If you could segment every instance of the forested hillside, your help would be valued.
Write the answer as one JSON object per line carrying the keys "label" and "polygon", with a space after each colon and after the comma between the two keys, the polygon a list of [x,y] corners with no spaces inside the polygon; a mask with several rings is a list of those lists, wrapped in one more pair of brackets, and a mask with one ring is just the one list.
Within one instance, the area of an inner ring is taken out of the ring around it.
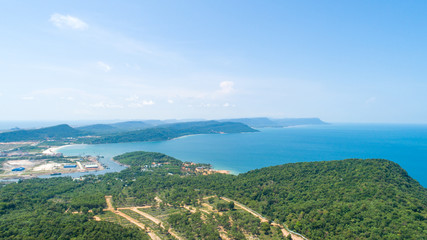
{"label": "forested hillside", "polygon": [[154,162],[164,164],[162,163],[167,163],[173,165],[181,166],[183,162],[167,155],[160,153],[155,152],[151,152],[137,151],[138,152],[133,152],[127,153],[114,157],[114,161],[115,160],[123,164],[131,166],[139,166],[150,165]]}
{"label": "forested hillside", "polygon": [[[116,157],[117,161],[131,165],[131,167],[121,172],[89,177],[81,181],[73,181],[69,178],[34,179],[8,185],[0,189],[0,238],[7,239],[54,239],[82,239],[86,236],[111,239],[146,237],[145,233],[113,223],[99,222],[92,220],[93,215],[103,216],[106,205],[104,195],[111,195],[116,207],[146,206],[158,204],[158,199],[162,200],[159,211],[171,211],[177,213],[164,220],[182,234],[189,237],[194,230],[194,239],[210,239],[218,235],[218,231],[210,230],[220,228],[236,239],[240,239],[248,233],[261,239],[277,239],[278,230],[255,221],[251,215],[233,211],[223,213],[230,218],[224,218],[219,215],[187,211],[182,206],[197,208],[210,196],[224,196],[247,205],[272,221],[283,224],[311,239],[427,239],[427,190],[414,180],[399,165],[386,160],[365,160],[355,159],[325,162],[296,163],[260,169],[236,176],[223,174],[201,175],[193,174],[180,170],[180,161],[165,155],[157,153],[135,152]],[[144,172],[140,166],[150,162],[170,162]],[[211,203],[221,211],[223,203]],[[196,231],[191,228],[199,224],[201,228]],[[188,226],[180,223],[189,222]]]}
{"label": "forested hillside", "polygon": [[241,123],[229,122],[205,121],[200,122],[192,122],[169,124],[161,125],[157,127],[150,128],[111,135],[105,137],[92,139],[88,139],[86,143],[96,144],[105,143],[134,142],[143,141],[159,141],[168,140],[183,136],[195,134],[208,134],[231,133],[253,132],[257,131]]}
{"label": "forested hillside", "polygon": [[264,168],[239,175],[230,185],[230,189],[226,189],[230,195],[273,219],[286,223],[291,228],[312,239],[427,239],[427,190],[409,176],[400,166],[390,161],[373,159],[367,160],[354,159],[350,160],[288,164],[280,166]]}
{"label": "forested hillside", "polygon": [[60,125],[44,128],[29,130],[20,130],[8,132],[0,133],[0,142],[28,141],[33,141],[51,139],[60,139],[70,137],[77,137],[86,134],[65,124]]}

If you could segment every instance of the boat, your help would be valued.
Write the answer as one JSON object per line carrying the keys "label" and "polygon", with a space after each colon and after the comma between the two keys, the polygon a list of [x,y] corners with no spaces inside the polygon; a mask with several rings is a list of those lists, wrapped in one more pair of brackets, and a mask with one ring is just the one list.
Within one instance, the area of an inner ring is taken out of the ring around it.
{"label": "boat", "polygon": [[53,174],[49,174],[52,176],[61,175],[63,173],[51,173]]}

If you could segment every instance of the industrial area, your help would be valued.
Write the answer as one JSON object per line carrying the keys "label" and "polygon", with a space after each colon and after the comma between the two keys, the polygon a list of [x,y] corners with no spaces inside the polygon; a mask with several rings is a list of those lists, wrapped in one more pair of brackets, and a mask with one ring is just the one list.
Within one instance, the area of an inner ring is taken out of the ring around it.
{"label": "industrial area", "polygon": [[104,167],[99,161],[100,156],[64,156],[60,153],[56,153],[54,148],[40,149],[25,151],[29,148],[22,148],[18,147],[18,148],[1,149],[0,154],[0,179],[4,180],[11,179],[22,179],[31,178],[43,175],[59,175],[78,172],[98,171],[104,169]]}

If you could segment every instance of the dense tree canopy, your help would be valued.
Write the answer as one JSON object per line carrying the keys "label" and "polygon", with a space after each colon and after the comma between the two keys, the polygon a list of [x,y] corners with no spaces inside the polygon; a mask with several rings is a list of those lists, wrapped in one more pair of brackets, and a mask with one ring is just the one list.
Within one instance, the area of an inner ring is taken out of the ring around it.
{"label": "dense tree canopy", "polygon": [[[204,197],[213,195],[224,196],[244,204],[259,212],[272,221],[286,224],[292,229],[311,239],[427,239],[427,190],[414,180],[399,165],[386,160],[366,160],[354,159],[339,161],[296,163],[260,169],[236,176],[223,174],[201,175],[191,175],[176,168],[172,175],[170,166],[164,165],[149,171],[142,171],[138,164],[144,164],[155,159],[179,164],[180,161],[159,153],[136,152],[117,157],[118,161],[134,166],[119,173],[111,173],[100,176],[88,176],[84,181],[74,181],[68,178],[34,179],[6,185],[0,189],[0,238],[15,239],[82,239],[86,238],[111,239],[146,237],[144,233],[112,223],[94,221],[90,218],[94,213],[102,214],[101,209],[106,207],[104,195],[112,195],[115,206],[139,206],[156,203],[156,196],[172,206],[197,206]],[[189,236],[193,233],[194,239],[210,239],[218,236],[215,226],[221,225],[238,240],[242,233],[240,229],[262,236],[273,236],[273,231],[253,220],[248,216],[233,210],[232,204],[219,201],[212,204],[222,210],[227,218],[212,215],[212,219],[203,221],[201,216],[178,213],[169,217],[169,222],[183,234]],[[187,223],[194,228],[194,232],[189,231],[182,223]],[[227,224],[230,218],[235,224]],[[69,214],[76,211],[81,213]]]}

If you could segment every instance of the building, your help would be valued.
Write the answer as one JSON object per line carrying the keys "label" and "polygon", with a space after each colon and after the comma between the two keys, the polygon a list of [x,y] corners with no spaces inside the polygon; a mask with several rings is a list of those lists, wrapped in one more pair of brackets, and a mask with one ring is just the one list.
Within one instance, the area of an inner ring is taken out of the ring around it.
{"label": "building", "polygon": [[76,165],[65,165],[62,167],[67,168],[75,168],[78,166]]}
{"label": "building", "polygon": [[20,167],[12,169],[12,171],[22,171],[26,169],[23,167]]}
{"label": "building", "polygon": [[89,165],[84,165],[86,169],[87,168],[98,168],[99,166],[95,164],[87,164]]}

